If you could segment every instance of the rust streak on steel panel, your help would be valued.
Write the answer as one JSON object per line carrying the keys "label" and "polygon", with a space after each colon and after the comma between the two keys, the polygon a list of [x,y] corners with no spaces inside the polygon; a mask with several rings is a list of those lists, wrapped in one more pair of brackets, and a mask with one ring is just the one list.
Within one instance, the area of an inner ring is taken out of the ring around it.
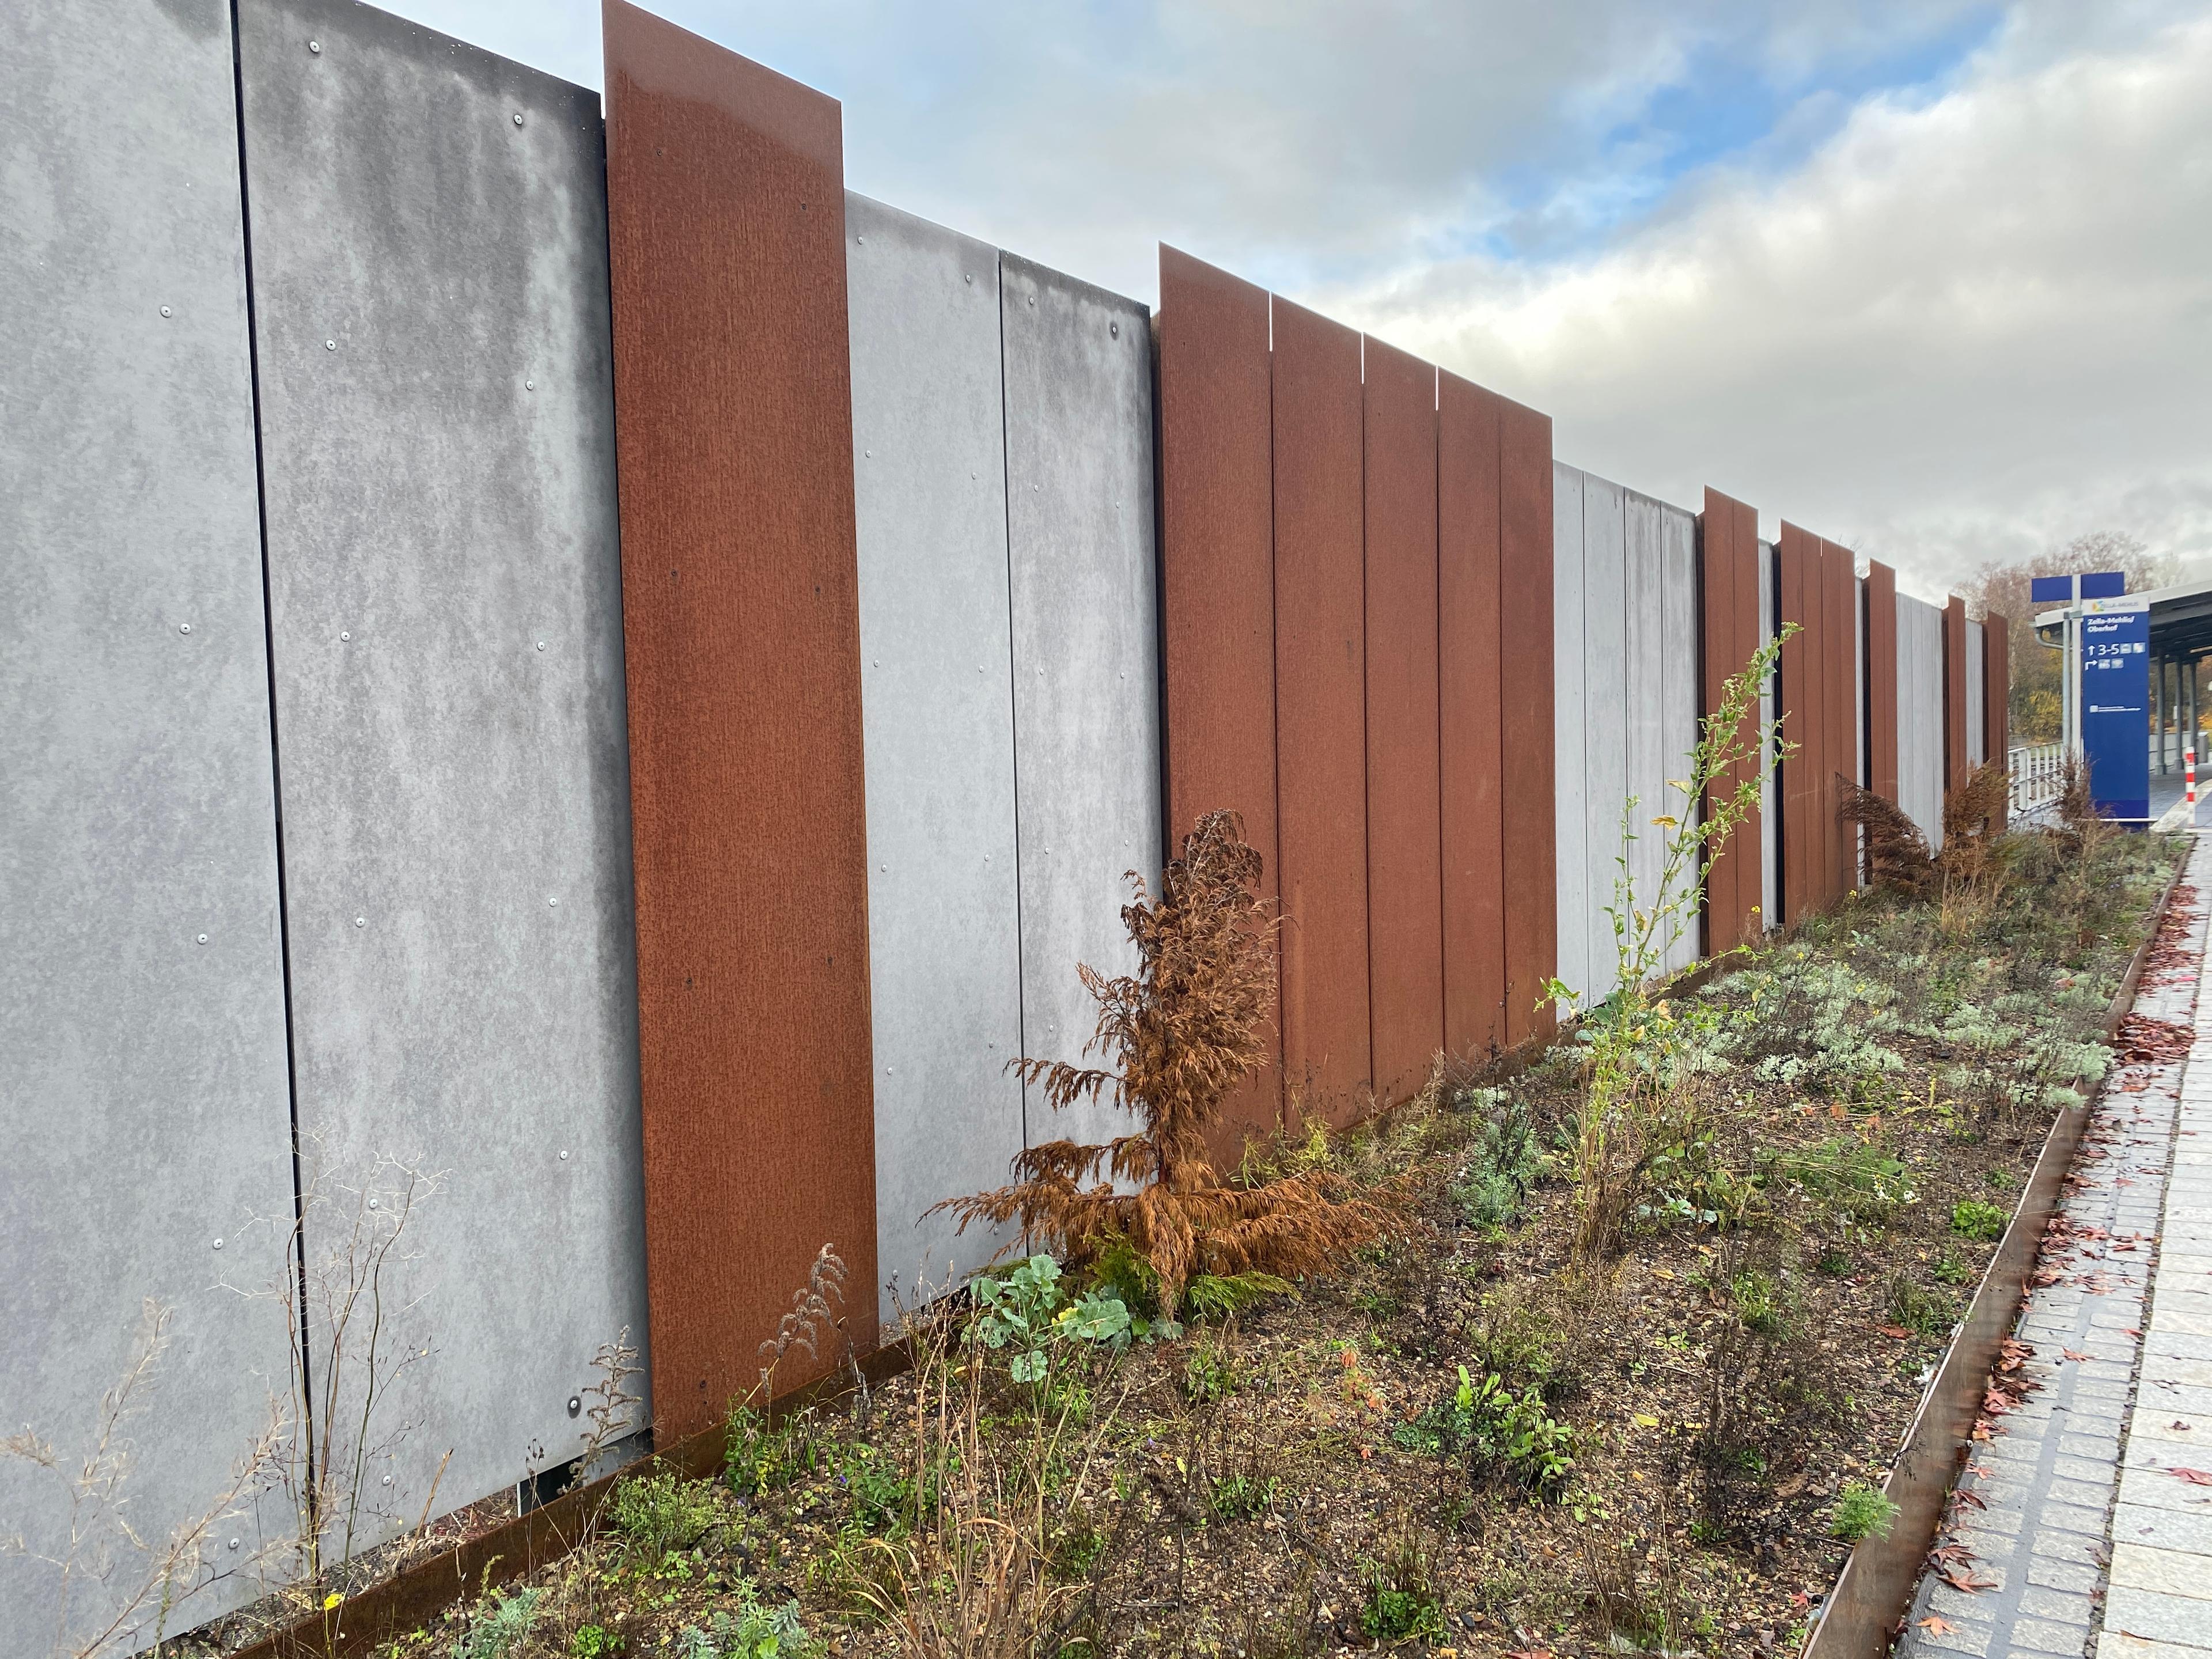
{"label": "rust streak on steel panel", "polygon": [[1437,520],[1436,372],[1431,366],[1370,337],[1365,341],[1365,537],[1370,969],[1374,1081],[1377,1098],[1386,1105],[1419,1090],[1443,1041],[1443,1003],[1437,634]]}
{"label": "rust streak on steel panel", "polygon": [[[1735,670],[1741,642],[1741,618],[1736,590],[1741,565],[1735,545],[1736,518],[1731,499],[1708,487],[1698,523],[1703,609],[1700,715],[1711,716],[1721,708],[1725,682]],[[1730,948],[1741,940],[1741,867],[1745,861],[1736,848],[1724,845],[1715,859],[1708,876],[1706,900],[1707,922],[1711,954]],[[1726,790],[1732,780],[1721,779],[1707,798]]]}
{"label": "rust streak on steel panel", "polygon": [[1554,788],[1553,618],[1553,431],[1548,416],[1501,399],[1499,459],[1500,649],[1498,657],[1503,757],[1502,824],[1505,902],[1506,1042],[1547,1037],[1556,1027],[1557,1010],[1543,995],[1543,986],[1557,970],[1557,883]]}
{"label": "rust streak on steel panel", "polygon": [[[672,1439],[708,1426],[758,1376],[758,1352],[823,1243],[834,1244],[852,1272],[852,1341],[864,1353],[876,1346],[873,1148],[860,665],[839,105],[618,0],[605,4],[607,177],[635,866],[652,1378],[658,1432]],[[827,1347],[777,1377],[787,1388],[836,1363]]]}
{"label": "rust streak on steel panel", "polygon": [[[1163,244],[1157,321],[1165,755],[1171,857],[1198,816],[1226,808],[1242,814],[1247,839],[1265,860],[1261,889],[1269,902],[1277,898],[1279,866],[1268,294]],[[1279,1009],[1267,1067],[1233,1090],[1212,1147],[1226,1169],[1235,1167],[1248,1134],[1270,1133],[1280,1121]]]}
{"label": "rust streak on steel panel", "polygon": [[1971,769],[1966,738],[1966,665],[1965,604],[1955,593],[1948,598],[1942,617],[1944,770],[1943,788],[1946,798],[1963,784]]}
{"label": "rust streak on steel panel", "polygon": [[[2006,617],[1992,612],[1984,619],[1984,753],[1988,758],[2008,765],[2008,706],[2009,684],[2008,633]],[[2001,801],[1999,811],[2000,827],[2008,816],[2008,801]]]}
{"label": "rust streak on steel panel", "polygon": [[1867,582],[1867,632],[1866,662],[1869,733],[1869,789],[1894,805],[1899,791],[1898,660],[1896,591],[1894,569],[1878,561],[1870,561]]}
{"label": "rust streak on steel panel", "polygon": [[1499,696],[1499,429],[1501,399],[1446,372],[1440,375],[1438,399],[1439,669],[1440,783],[1446,1048],[1455,1055],[1475,1055],[1504,1045],[1504,874],[1501,811],[1503,763]]}
{"label": "rust streak on steel panel", "polygon": [[1365,650],[1363,560],[1363,399],[1358,333],[1277,298],[1273,302],[1273,395],[1276,712],[1280,860],[1284,1079],[1291,1102],[1341,1127],[1364,1109],[1372,1083],[1370,1047]]}
{"label": "rust streak on steel panel", "polygon": [[1782,922],[1796,921],[1816,902],[1808,882],[1812,871],[1805,780],[1808,769],[1816,763],[1817,732],[1809,729],[1808,673],[1815,640],[1810,630],[1807,603],[1808,552],[1805,533],[1784,520],[1777,544],[1780,612],[1784,627],[1795,623],[1801,630],[1783,645],[1780,665],[1782,736],[1796,748],[1782,765],[1779,794],[1783,813]]}
{"label": "rust streak on steel panel", "polygon": [[[1741,673],[1764,637],[1759,617],[1759,542],[1756,509],[1744,503],[1732,501],[1728,504],[1734,521],[1733,544],[1735,589],[1735,652],[1730,674]],[[1735,899],[1739,937],[1747,942],[1757,939],[1763,930],[1763,812],[1754,805],[1738,828],[1734,839],[1740,848]],[[1757,736],[1759,720],[1757,690],[1754,687],[1747,714],[1746,738],[1753,750],[1733,775],[1739,784],[1758,782]]]}

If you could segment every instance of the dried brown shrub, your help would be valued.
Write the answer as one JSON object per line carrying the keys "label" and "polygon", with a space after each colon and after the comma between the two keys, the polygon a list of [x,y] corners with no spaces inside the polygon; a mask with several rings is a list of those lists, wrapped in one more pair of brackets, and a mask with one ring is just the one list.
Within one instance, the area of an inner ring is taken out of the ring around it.
{"label": "dried brown shrub", "polygon": [[[1321,1273],[1387,1229],[1391,1211],[1335,1171],[1314,1168],[1244,1187],[1226,1182],[1208,1159],[1206,1134],[1231,1088],[1265,1061],[1274,983],[1271,915],[1255,890],[1263,866],[1235,814],[1220,811],[1200,818],[1166,869],[1158,899],[1133,872],[1133,898],[1121,915],[1140,958],[1138,974],[1109,979],[1085,964],[1078,972],[1100,1007],[1096,1033],[1083,1052],[1111,1059],[1112,1070],[1027,1058],[1012,1063],[1024,1080],[1040,1085],[1054,1109],[1104,1096],[1135,1112],[1142,1129],[1098,1146],[1058,1140],[1030,1147],[1015,1157],[1012,1185],[942,1205],[968,1223],[1012,1224],[1075,1268],[1087,1265],[1114,1241],[1123,1241],[1159,1275],[1163,1313],[1172,1314],[1192,1275],[1264,1273],[1290,1278]],[[1107,1176],[1135,1186],[1117,1193]]]}
{"label": "dried brown shrub", "polygon": [[1838,814],[1839,820],[1863,829],[1868,873],[1872,884],[1917,895],[1926,893],[1935,883],[1935,861],[1924,833],[1900,807],[1883,796],[1844,780],[1843,796]]}
{"label": "dried brown shrub", "polygon": [[2005,831],[2010,787],[2009,775],[2002,761],[1991,760],[1975,770],[1966,783],[1946,797],[1943,813],[1943,847],[1940,853],[1931,852],[1925,834],[1901,808],[1887,799],[1839,776],[1838,820],[1863,829],[1867,872],[1872,884],[1919,896],[1983,889],[1999,874],[1997,842]]}

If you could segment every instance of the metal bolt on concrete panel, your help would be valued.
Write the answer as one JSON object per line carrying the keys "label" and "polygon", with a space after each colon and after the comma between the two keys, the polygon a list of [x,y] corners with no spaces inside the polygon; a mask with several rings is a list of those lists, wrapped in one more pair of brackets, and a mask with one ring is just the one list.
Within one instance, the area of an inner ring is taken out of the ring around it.
{"label": "metal bolt on concrete panel", "polygon": [[546,642],[541,640],[536,642],[536,651],[542,653],[546,649]]}
{"label": "metal bolt on concrete panel", "polygon": [[342,630],[339,637],[342,642],[350,641],[350,630]]}
{"label": "metal bolt on concrete panel", "polygon": [[228,1548],[232,1551],[236,1551],[240,1547],[241,1540],[235,1536],[228,1540]]}
{"label": "metal bolt on concrete panel", "polygon": [[212,1242],[212,1248],[220,1251],[224,1246],[224,1240],[221,1237],[216,1237]]}
{"label": "metal bolt on concrete panel", "polygon": [[572,1395],[568,1401],[568,1413],[573,1418],[578,1416],[581,1409],[581,1404],[580,1396]]}
{"label": "metal bolt on concrete panel", "polygon": [[569,1160],[570,1155],[568,1149],[561,1149],[558,1154],[559,1159],[562,1161]]}
{"label": "metal bolt on concrete panel", "polygon": [[160,307],[160,315],[165,319],[172,317],[173,313],[172,309],[169,306],[164,305]]}
{"label": "metal bolt on concrete panel", "polygon": [[559,902],[557,896],[549,896],[548,901],[549,907],[557,907]]}
{"label": "metal bolt on concrete panel", "polygon": [[535,385],[534,379],[526,379],[526,390],[534,390]]}
{"label": "metal bolt on concrete panel", "polygon": [[380,1208],[380,1201],[377,1197],[372,1196],[368,1200],[368,1207],[373,1211]]}
{"label": "metal bolt on concrete panel", "polygon": [[366,916],[356,916],[355,924],[357,928],[366,927]]}
{"label": "metal bolt on concrete panel", "polygon": [[1118,320],[1109,322],[1109,334],[1112,337],[1118,338],[1119,331]]}
{"label": "metal bolt on concrete panel", "polygon": [[326,350],[334,352],[337,349],[335,339],[326,339],[325,345]]}
{"label": "metal bolt on concrete panel", "polygon": [[963,275],[963,283],[972,285],[974,279],[972,274]]}
{"label": "metal bolt on concrete panel", "polygon": [[307,44],[307,48],[312,55],[319,55],[322,49],[319,40],[310,40]]}
{"label": "metal bolt on concrete panel", "polygon": [[518,112],[513,116],[514,125],[519,128],[525,125],[523,114]]}
{"label": "metal bolt on concrete panel", "polygon": [[204,933],[198,935],[198,942],[202,945],[205,945],[208,941],[209,936]]}
{"label": "metal bolt on concrete panel", "polygon": [[191,631],[191,625],[188,623],[179,624],[179,635],[189,635]]}

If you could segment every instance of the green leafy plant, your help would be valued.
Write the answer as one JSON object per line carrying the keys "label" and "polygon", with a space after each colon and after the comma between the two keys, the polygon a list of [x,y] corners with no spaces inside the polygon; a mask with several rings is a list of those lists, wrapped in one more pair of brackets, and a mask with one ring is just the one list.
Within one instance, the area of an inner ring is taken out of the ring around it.
{"label": "green leafy plant", "polygon": [[844,1461],[838,1475],[845,1488],[854,1522],[866,1532],[884,1532],[894,1528],[913,1512],[915,1495],[914,1481],[887,1455],[867,1443],[857,1445]]}
{"label": "green leafy plant", "polygon": [[769,1607],[760,1602],[753,1580],[739,1579],[732,1590],[739,1607],[734,1617],[726,1610],[714,1612],[707,1628],[687,1626],[679,1632],[673,1648],[680,1659],[774,1659],[799,1653],[808,1644],[796,1600]]}
{"label": "green leafy plant", "polygon": [[1924,1287],[1909,1273],[1899,1268],[1889,1275],[1885,1285],[1885,1307],[1891,1324],[1928,1336],[1937,1336],[1949,1328],[1956,1311],[1948,1294]]}
{"label": "green leafy plant", "polygon": [[501,1591],[492,1591],[488,1607],[480,1603],[471,1615],[466,1633],[453,1650],[456,1659],[507,1659],[529,1636],[535,1623],[544,1591],[532,1586],[511,1594]]}
{"label": "green leafy plant", "polygon": [[1184,1395],[1194,1405],[1211,1404],[1225,1397],[1237,1390],[1241,1378],[1233,1359],[1217,1342],[1194,1341],[1187,1353],[1182,1382]]}
{"label": "green leafy plant", "polygon": [[1954,1206],[1950,1224],[1953,1231],[1965,1237],[1983,1242],[1993,1241],[2002,1237],[2010,1219],[2008,1212],[1996,1205],[1975,1200],[1964,1200]]}
{"label": "green leafy plant", "polygon": [[623,1637],[596,1623],[588,1623],[579,1626],[571,1639],[569,1650],[573,1659],[613,1659],[622,1652],[625,1644]]}
{"label": "green leafy plant", "polygon": [[1207,1509],[1216,1519],[1227,1522],[1250,1519],[1272,1508],[1279,1492],[1279,1478],[1239,1472],[1211,1480],[1207,1498]]}
{"label": "green leafy plant", "polygon": [[1437,1638],[1444,1634],[1443,1613],[1435,1583],[1435,1565],[1432,1554],[1410,1527],[1401,1525],[1399,1535],[1384,1561],[1369,1563],[1366,1574],[1370,1595],[1360,1615],[1361,1629],[1376,1643],[1397,1643],[1417,1638]]}
{"label": "green leafy plant", "polygon": [[1183,1304],[1192,1321],[1218,1322],[1237,1315],[1273,1295],[1296,1296],[1296,1287],[1289,1281],[1271,1273],[1249,1271],[1228,1275],[1204,1273],[1194,1275],[1184,1286]]}
{"label": "green leafy plant", "polygon": [[1829,1529],[1831,1537],[1855,1545],[1867,1537],[1885,1537],[1899,1512],[1899,1505],[1886,1497],[1881,1489],[1864,1481],[1856,1480],[1845,1484],[1832,1506]]}
{"label": "green leafy plant", "polygon": [[1778,724],[1757,719],[1758,700],[1794,624],[1762,647],[1723,686],[1718,708],[1705,718],[1684,778],[1668,781],[1680,799],[1649,822],[1663,836],[1656,878],[1650,893],[1638,895],[1631,856],[1641,803],[1632,796],[1624,804],[1613,899],[1607,908],[1615,939],[1614,990],[1595,1005],[1555,977],[1546,984],[1546,997],[1578,1015],[1589,1078],[1577,1115],[1572,1157],[1577,1203],[1574,1250],[1579,1260],[1594,1261],[1613,1254],[1645,1188],[1651,1158],[1684,1138],[1676,1127],[1684,1108],[1685,1050],[1695,1047],[1696,1030],[1716,1017],[1693,998],[1685,1006],[1659,998],[1656,983],[1668,955],[1697,919],[1703,885],[1731,836],[1761,805],[1760,757],[1771,750],[1786,754]]}
{"label": "green leafy plant", "polygon": [[1526,1105],[1516,1101],[1502,1100],[1486,1111],[1460,1180],[1449,1188],[1449,1195],[1470,1224],[1483,1228],[1504,1228],[1517,1221],[1525,1211],[1530,1189],[1542,1168],[1542,1156]]}
{"label": "green leafy plant", "polygon": [[1785,1283],[1763,1271],[1751,1270],[1737,1274],[1728,1282],[1728,1297],[1744,1328],[1764,1337],[1775,1338],[1786,1334],[1790,1322],[1790,1300]]}
{"label": "green leafy plant", "polygon": [[993,1351],[1015,1350],[1008,1369],[1014,1381],[1040,1386],[1047,1380],[1052,1346],[1063,1341],[1119,1347],[1127,1346],[1133,1330],[1127,1307],[1117,1297],[1099,1290],[1086,1291],[1073,1304],[1066,1301],[1060,1267],[1051,1256],[1038,1253],[1002,1277],[982,1275],[969,1285],[978,1310],[976,1328],[979,1339]]}
{"label": "green leafy plant", "polygon": [[1434,1456],[1467,1453],[1472,1464],[1487,1468],[1511,1478],[1540,1497],[1554,1495],[1574,1468],[1572,1429],[1550,1416],[1540,1392],[1532,1387],[1516,1394],[1493,1372],[1477,1382],[1462,1364],[1455,1392],[1393,1430],[1393,1440],[1405,1449]]}
{"label": "green leafy plant", "polygon": [[1955,1247],[1948,1246],[1932,1266],[1931,1273],[1939,1282],[1956,1285],[1972,1282],[1976,1276],[1973,1266],[1958,1253]]}
{"label": "green leafy plant", "polygon": [[629,1561],[653,1567],[675,1552],[691,1547],[720,1521],[720,1510],[709,1486],[685,1479],[673,1469],[663,1468],[657,1472],[627,1477],[617,1483],[607,1500],[604,1519]]}
{"label": "green leafy plant", "polygon": [[731,1487],[743,1495],[757,1497],[813,1471],[819,1465],[820,1449],[809,1432],[804,1413],[777,1419],[753,1405],[742,1401],[732,1404],[726,1425],[725,1468]]}

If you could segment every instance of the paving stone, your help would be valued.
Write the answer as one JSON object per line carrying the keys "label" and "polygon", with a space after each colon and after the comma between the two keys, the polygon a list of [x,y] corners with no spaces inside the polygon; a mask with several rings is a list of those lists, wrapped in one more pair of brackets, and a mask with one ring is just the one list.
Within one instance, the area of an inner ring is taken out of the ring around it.
{"label": "paving stone", "polygon": [[2205,1601],[2112,1583],[2107,1591],[2104,1608],[2105,1629],[2159,1641],[2185,1644],[2201,1644],[2212,1631]]}
{"label": "paving stone", "polygon": [[[2145,1544],[2163,1549],[2195,1552],[2212,1559],[2212,1505],[2199,1513],[2150,1506],[2124,1501],[2115,1510],[2110,1530],[2116,1547],[2122,1542]],[[2208,1578],[2212,1578],[2212,1560],[2208,1560],[2205,1570]]]}
{"label": "paving stone", "polygon": [[1982,1621],[1954,1621],[1950,1629],[1936,1632],[1916,1626],[1911,1632],[1911,1642],[1915,1647],[1975,1656],[1975,1659],[1986,1659],[1995,1634],[1992,1626]]}
{"label": "paving stone", "polygon": [[2079,1656],[2086,1654],[2090,1633],[2087,1623],[2076,1624],[2030,1617],[2021,1617],[2014,1620],[2008,1638],[2011,1646],[2039,1655]]}
{"label": "paving stone", "polygon": [[2204,1602],[2200,1613],[2203,1633],[2212,1636],[2212,1556],[2176,1549],[2154,1547],[2137,1542],[2116,1540],[2112,1548],[2110,1574],[2111,1583]]}
{"label": "paving stone", "polygon": [[2100,1569],[2091,1565],[2049,1560],[2032,1557],[2025,1577],[2028,1584],[2079,1592],[2086,1595],[2094,1592],[2100,1585],[2102,1576]]}
{"label": "paving stone", "polygon": [[2100,1634],[2096,1659],[2204,1659],[2212,1653],[2212,1648],[2162,1643],[2107,1630]]}
{"label": "paving stone", "polygon": [[2015,1603],[2022,1613],[2034,1617],[2081,1625],[2086,1629],[2093,1617],[2093,1601],[2088,1593],[2034,1585],[2031,1583],[2021,1586]]}

